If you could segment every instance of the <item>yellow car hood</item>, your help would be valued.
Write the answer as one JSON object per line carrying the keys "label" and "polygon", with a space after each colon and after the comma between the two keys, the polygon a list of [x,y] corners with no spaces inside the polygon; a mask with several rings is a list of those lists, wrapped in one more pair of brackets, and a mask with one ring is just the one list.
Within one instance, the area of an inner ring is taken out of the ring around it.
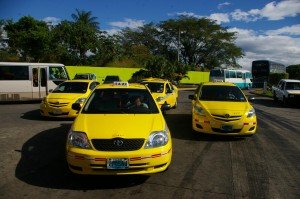
{"label": "yellow car hood", "polygon": [[73,125],[73,130],[87,133],[89,139],[100,138],[105,139],[109,139],[117,137],[128,138],[143,138],[147,139],[152,131],[157,131],[165,129],[165,122],[163,118],[160,114],[79,114],[79,115]]}
{"label": "yellow car hood", "polygon": [[83,97],[86,95],[83,93],[50,93],[49,95],[48,93],[47,99],[48,101],[57,100],[63,100],[68,101],[75,100],[81,97]]}
{"label": "yellow car hood", "polygon": [[248,102],[226,102],[206,101],[202,101],[201,103],[204,109],[213,115],[223,115],[228,114],[232,116],[240,116],[247,112],[250,108],[250,106]]}

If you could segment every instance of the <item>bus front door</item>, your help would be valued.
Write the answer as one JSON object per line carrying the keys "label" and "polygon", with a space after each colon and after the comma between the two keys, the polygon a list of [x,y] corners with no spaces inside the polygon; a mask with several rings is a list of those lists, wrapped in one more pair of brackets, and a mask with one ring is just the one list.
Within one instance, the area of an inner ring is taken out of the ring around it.
{"label": "bus front door", "polygon": [[46,72],[46,68],[44,67],[40,67],[36,66],[38,67],[32,67],[31,71],[32,73],[32,98],[33,100],[37,100],[41,99],[46,96],[47,84]]}

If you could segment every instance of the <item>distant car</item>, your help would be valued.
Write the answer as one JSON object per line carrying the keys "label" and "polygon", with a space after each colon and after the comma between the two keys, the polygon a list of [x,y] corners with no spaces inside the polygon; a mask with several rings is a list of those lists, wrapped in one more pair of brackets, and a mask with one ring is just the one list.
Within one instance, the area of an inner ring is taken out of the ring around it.
{"label": "distant car", "polygon": [[167,80],[158,78],[145,78],[147,79],[143,79],[141,83],[145,85],[150,89],[151,93],[158,104],[160,108],[163,104],[168,104],[171,106],[169,107],[175,108],[177,107],[178,89],[177,87]]}
{"label": "distant car", "polygon": [[103,84],[110,84],[114,82],[118,82],[121,81],[120,77],[116,75],[108,75],[108,77],[107,75],[103,81]]}
{"label": "distant car", "polygon": [[149,90],[144,85],[138,84],[129,84],[125,82],[116,82],[113,84],[103,84],[97,87],[90,96],[82,108],[78,103],[73,104],[72,108],[79,113],[70,130],[67,137],[66,148],[66,155],[69,168],[73,173],[95,175],[113,175],[136,174],[147,174],[161,172],[167,169],[171,162],[172,152],[172,147],[171,134],[166,122],[160,110],[154,100]]}
{"label": "distant car", "polygon": [[[193,130],[200,133],[233,136],[250,136],[256,134],[257,122],[255,111],[241,90],[234,83],[220,82],[208,82],[200,84],[196,90],[194,95],[189,95],[189,99],[192,99],[192,126]],[[255,100],[251,96],[248,100]]]}
{"label": "distant car", "polygon": [[96,80],[97,79],[96,74],[92,73],[77,73],[74,77],[74,79],[83,79],[92,80]]}
{"label": "distant car", "polygon": [[77,116],[78,111],[73,110],[71,107],[73,103],[79,103],[82,105],[93,90],[96,86],[100,84],[99,82],[92,80],[67,80],[59,85],[50,93],[43,99],[40,105],[40,112],[42,116],[53,117],[73,118]]}
{"label": "distant car", "polygon": [[281,102],[285,105],[290,104],[300,104],[300,80],[290,79],[283,79],[281,80],[280,80],[277,86],[272,86],[272,90],[274,101],[283,101]]}

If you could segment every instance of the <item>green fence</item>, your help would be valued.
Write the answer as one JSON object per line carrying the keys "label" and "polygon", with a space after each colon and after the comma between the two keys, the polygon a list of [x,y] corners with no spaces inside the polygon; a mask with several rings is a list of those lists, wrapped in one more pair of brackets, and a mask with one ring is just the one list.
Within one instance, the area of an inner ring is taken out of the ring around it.
{"label": "green fence", "polygon": [[[92,73],[96,74],[97,78],[98,81],[102,82],[103,79],[108,75],[117,75],[120,77],[122,81],[127,81],[131,78],[132,74],[141,69],[139,68],[124,68],[104,67],[98,67],[78,66],[66,66],[70,79],[73,79],[76,73]],[[199,84],[200,82],[204,82],[209,81],[209,72],[208,72],[189,71],[187,74],[188,78],[184,78],[179,82],[182,84]]]}

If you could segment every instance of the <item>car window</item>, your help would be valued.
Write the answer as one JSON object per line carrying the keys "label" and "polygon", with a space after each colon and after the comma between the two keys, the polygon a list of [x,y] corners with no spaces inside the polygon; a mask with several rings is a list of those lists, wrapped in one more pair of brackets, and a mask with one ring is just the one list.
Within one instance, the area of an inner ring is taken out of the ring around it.
{"label": "car window", "polygon": [[142,83],[144,84],[149,88],[151,92],[156,93],[163,93],[164,89],[164,83],[150,82],[145,82],[147,83]]}
{"label": "car window", "polygon": [[[82,113],[92,114],[99,113],[109,113],[114,114],[118,113],[118,114],[122,113],[131,114],[145,114],[158,113],[159,111],[157,108],[156,104],[148,90],[144,89],[96,89],[86,103],[85,107],[83,109]],[[140,102],[137,106],[136,102]]]}
{"label": "car window", "polygon": [[246,100],[242,92],[238,87],[232,86],[221,86],[209,85],[205,85],[201,87],[201,89],[199,99],[199,100],[210,101],[246,101]]}
{"label": "car window", "polygon": [[88,88],[88,83],[86,82],[64,82],[54,89],[53,93],[86,93]]}

